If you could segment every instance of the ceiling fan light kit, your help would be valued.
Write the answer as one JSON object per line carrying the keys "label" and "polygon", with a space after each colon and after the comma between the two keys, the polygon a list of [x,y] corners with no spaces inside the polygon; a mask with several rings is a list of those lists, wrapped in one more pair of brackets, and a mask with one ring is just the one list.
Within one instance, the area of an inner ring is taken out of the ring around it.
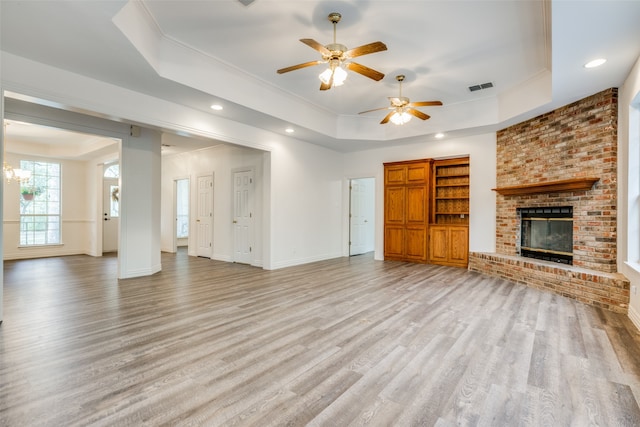
{"label": "ceiling fan light kit", "polygon": [[341,18],[341,13],[334,12],[328,15],[329,22],[332,22],[334,31],[333,43],[324,45],[312,39],[300,39],[301,42],[314,49],[322,55],[322,59],[299,64],[277,70],[277,74],[281,74],[307,67],[322,64],[328,64],[328,68],[319,75],[321,81],[320,90],[327,90],[333,87],[342,85],[348,76],[347,69],[360,74],[377,81],[381,80],[384,76],[384,74],[363,65],[350,61],[352,58],[386,50],[388,49],[385,44],[379,41],[351,49],[349,49],[344,45],[336,42],[336,26]]}
{"label": "ceiling fan light kit", "polygon": [[412,116],[401,108],[400,108],[392,114],[390,118],[390,120],[393,124],[398,125],[402,125],[409,122],[410,121]]}
{"label": "ceiling fan light kit", "polygon": [[[352,58],[386,50],[386,45],[379,41],[360,46],[349,50],[345,45],[336,42],[336,27],[341,18],[341,13],[333,12],[328,15],[329,20],[333,25],[333,43],[324,45],[312,39],[300,39],[301,42],[319,52],[322,56],[321,60],[311,61],[284,68],[277,70],[278,75],[299,69],[321,64],[328,64],[327,68],[318,75],[321,82],[320,90],[327,90],[334,87],[343,85],[348,75],[347,70],[353,71],[379,82],[383,78],[384,74],[363,65],[351,61]],[[441,101],[410,102],[409,98],[402,96],[402,83],[405,79],[405,75],[399,75],[395,78],[400,84],[400,92],[398,98],[389,98],[392,106],[365,111],[359,114],[386,109],[392,110],[383,119],[379,124],[384,124],[390,121],[397,125],[402,125],[410,121],[413,115],[414,116],[426,121],[430,116],[412,107],[442,105]]]}
{"label": "ceiling fan light kit", "polygon": [[358,114],[362,114],[382,110],[392,110],[383,119],[379,124],[387,124],[390,120],[393,124],[402,125],[408,122],[412,116],[418,117],[422,120],[427,120],[430,116],[414,108],[414,107],[425,106],[442,106],[442,101],[430,101],[410,102],[409,98],[402,96],[402,83],[405,79],[405,75],[399,75],[395,77],[399,84],[399,97],[389,97],[390,103],[389,107],[378,108],[361,112]]}

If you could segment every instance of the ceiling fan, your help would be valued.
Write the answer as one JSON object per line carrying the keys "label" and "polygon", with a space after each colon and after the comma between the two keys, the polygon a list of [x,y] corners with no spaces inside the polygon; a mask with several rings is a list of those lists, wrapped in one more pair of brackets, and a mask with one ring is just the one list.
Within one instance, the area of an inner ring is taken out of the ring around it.
{"label": "ceiling fan", "polygon": [[379,124],[384,124],[390,121],[398,126],[406,123],[414,116],[426,121],[430,116],[412,107],[429,106],[442,106],[442,101],[432,101],[410,102],[410,99],[402,96],[402,83],[405,79],[405,75],[398,75],[396,78],[400,85],[398,97],[389,97],[391,105],[388,107],[384,107],[365,111],[358,113],[360,114],[387,109],[392,111],[387,114]]}
{"label": "ceiling fan", "polygon": [[339,86],[343,84],[347,74],[344,68],[358,73],[377,81],[381,80],[385,75],[364,65],[349,61],[350,59],[368,54],[387,50],[386,45],[379,41],[349,49],[345,46],[336,42],[336,25],[341,19],[341,13],[333,12],[328,15],[329,20],[334,24],[334,38],[333,43],[325,46],[312,39],[300,39],[301,42],[316,50],[321,53],[322,59],[308,62],[284,68],[277,70],[277,74],[281,74],[307,67],[325,63],[329,66],[319,77],[321,81],[320,90],[327,90],[334,86]]}

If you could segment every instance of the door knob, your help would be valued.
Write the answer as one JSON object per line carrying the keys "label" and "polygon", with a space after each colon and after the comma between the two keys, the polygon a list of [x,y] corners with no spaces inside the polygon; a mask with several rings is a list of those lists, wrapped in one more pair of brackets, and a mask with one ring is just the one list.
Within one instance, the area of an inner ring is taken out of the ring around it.
{"label": "door knob", "polygon": [[109,221],[110,219],[111,218],[106,218],[105,216],[104,221]]}
{"label": "door knob", "polygon": [[233,220],[233,223],[236,224],[237,222],[237,220]]}

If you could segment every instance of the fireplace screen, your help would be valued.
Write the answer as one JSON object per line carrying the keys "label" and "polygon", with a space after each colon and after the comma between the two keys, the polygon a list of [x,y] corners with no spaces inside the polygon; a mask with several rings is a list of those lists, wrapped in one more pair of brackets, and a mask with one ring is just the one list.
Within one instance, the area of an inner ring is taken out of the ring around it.
{"label": "fireplace screen", "polygon": [[568,264],[572,264],[573,252],[573,218],[572,207],[549,207],[545,208],[519,208],[519,215],[521,219],[521,227],[520,254],[523,256]]}

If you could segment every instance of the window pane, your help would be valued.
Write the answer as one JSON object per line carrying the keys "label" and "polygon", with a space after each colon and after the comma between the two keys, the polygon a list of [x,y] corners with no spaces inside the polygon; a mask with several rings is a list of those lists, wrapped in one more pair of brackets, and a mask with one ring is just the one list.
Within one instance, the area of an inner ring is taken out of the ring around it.
{"label": "window pane", "polygon": [[104,177],[109,178],[118,178],[119,176],[119,164],[115,164],[110,166],[104,171]]}
{"label": "window pane", "polygon": [[61,168],[59,163],[52,163],[22,160],[20,164],[21,168],[32,171],[32,176],[28,181],[21,184],[20,216],[20,245],[36,245],[57,244],[61,242],[60,223],[61,201],[60,192],[60,176]]}
{"label": "window pane", "polygon": [[110,185],[110,195],[111,193],[110,202],[110,216],[113,217],[118,217],[119,215],[119,186],[115,185]]}

